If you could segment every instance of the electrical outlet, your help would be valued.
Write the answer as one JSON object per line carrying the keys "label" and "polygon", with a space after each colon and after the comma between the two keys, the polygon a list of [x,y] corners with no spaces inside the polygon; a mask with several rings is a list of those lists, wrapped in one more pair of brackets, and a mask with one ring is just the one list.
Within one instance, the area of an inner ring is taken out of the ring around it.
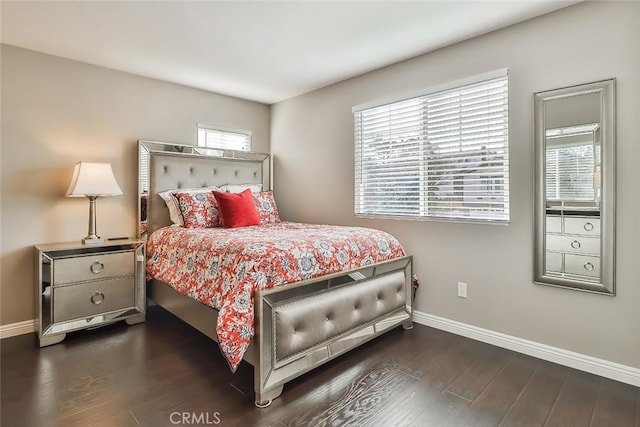
{"label": "electrical outlet", "polygon": [[458,283],[458,297],[465,298],[467,298],[467,283],[459,282]]}

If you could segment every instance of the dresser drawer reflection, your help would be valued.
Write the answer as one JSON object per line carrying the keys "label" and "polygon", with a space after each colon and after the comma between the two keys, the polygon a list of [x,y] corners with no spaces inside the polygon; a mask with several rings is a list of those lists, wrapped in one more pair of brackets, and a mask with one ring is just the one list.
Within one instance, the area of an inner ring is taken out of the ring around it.
{"label": "dresser drawer reflection", "polygon": [[564,233],[567,234],[585,235],[592,236],[600,236],[600,218],[567,217],[564,218],[564,219]]}
{"label": "dresser drawer reflection", "polygon": [[547,234],[546,239],[546,248],[547,250],[581,254],[599,255],[600,251],[600,239],[596,237],[572,236]]}
{"label": "dresser drawer reflection", "polygon": [[565,272],[569,274],[581,275],[593,277],[600,277],[600,258],[598,257],[580,255],[570,254],[565,254]]}

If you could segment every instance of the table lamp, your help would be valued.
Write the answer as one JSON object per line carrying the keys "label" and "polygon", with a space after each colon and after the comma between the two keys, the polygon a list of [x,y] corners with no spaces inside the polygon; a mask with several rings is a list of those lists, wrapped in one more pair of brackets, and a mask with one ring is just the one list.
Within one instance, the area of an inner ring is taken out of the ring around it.
{"label": "table lamp", "polygon": [[123,193],[117,183],[112,171],[111,164],[107,163],[100,163],[78,162],[75,166],[72,180],[66,194],[67,197],[78,197],[83,196],[88,198],[90,204],[89,213],[88,234],[82,241],[83,244],[96,244],[104,242],[96,233],[96,199],[99,197],[123,195]]}

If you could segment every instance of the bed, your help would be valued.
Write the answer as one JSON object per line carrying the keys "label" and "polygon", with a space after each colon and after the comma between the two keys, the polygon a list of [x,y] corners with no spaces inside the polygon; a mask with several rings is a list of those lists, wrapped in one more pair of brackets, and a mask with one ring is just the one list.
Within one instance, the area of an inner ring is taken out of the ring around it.
{"label": "bed", "polygon": [[[229,185],[258,186],[264,191],[269,190],[270,178],[269,156],[264,154],[205,149],[193,146],[139,140],[139,236],[147,239],[148,273],[148,295],[150,299],[218,343],[233,370],[243,359],[254,367],[255,404],[260,407],[267,406],[282,393],[285,383],[397,326],[412,328],[412,257],[406,255],[393,236],[378,230],[278,222],[239,229],[190,229],[172,226],[167,207],[159,194],[171,190]],[[217,300],[203,285],[207,276],[221,284],[224,276],[229,287]],[[209,272],[206,266],[214,265],[210,253],[214,250],[228,250],[223,258],[227,268]],[[314,257],[319,260],[324,256],[332,261],[323,266],[305,264],[302,254],[316,249],[321,252]],[[298,256],[291,263],[283,250],[290,245],[286,239],[297,241]],[[361,258],[337,255],[340,248],[353,248],[353,253],[367,252],[368,246],[375,249]],[[248,269],[259,279],[233,281],[233,272]],[[251,250],[270,254],[262,263],[245,257]],[[185,260],[179,270],[163,274],[161,266],[178,264]],[[316,237],[313,244],[303,241],[301,234]],[[232,249],[222,249],[222,242],[227,242]],[[258,269],[255,264],[262,264],[267,273]],[[187,269],[196,275],[191,278],[186,275]],[[251,239],[259,239],[259,243],[246,243]],[[189,256],[196,247],[202,251]],[[252,289],[240,298],[243,289]],[[350,244],[352,238],[362,238]]]}

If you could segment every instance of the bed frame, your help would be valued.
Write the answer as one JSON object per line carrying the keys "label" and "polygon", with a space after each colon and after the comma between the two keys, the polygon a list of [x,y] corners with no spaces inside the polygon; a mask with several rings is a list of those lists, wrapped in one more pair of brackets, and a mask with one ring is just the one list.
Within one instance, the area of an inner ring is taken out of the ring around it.
{"label": "bed frame", "polygon": [[[399,325],[407,329],[412,328],[412,256],[406,256],[398,259],[256,292],[255,297],[255,335],[243,359],[254,366],[255,405],[264,408],[281,394],[285,383]],[[205,149],[193,146],[139,140],[140,234],[142,238],[159,228],[171,224],[164,201],[156,194],[170,189],[246,183],[261,184],[265,190],[269,189],[270,177],[269,156],[264,154]],[[169,286],[157,280],[148,282],[148,296],[153,301],[217,342],[216,330],[218,311],[197,301],[182,295]]]}

